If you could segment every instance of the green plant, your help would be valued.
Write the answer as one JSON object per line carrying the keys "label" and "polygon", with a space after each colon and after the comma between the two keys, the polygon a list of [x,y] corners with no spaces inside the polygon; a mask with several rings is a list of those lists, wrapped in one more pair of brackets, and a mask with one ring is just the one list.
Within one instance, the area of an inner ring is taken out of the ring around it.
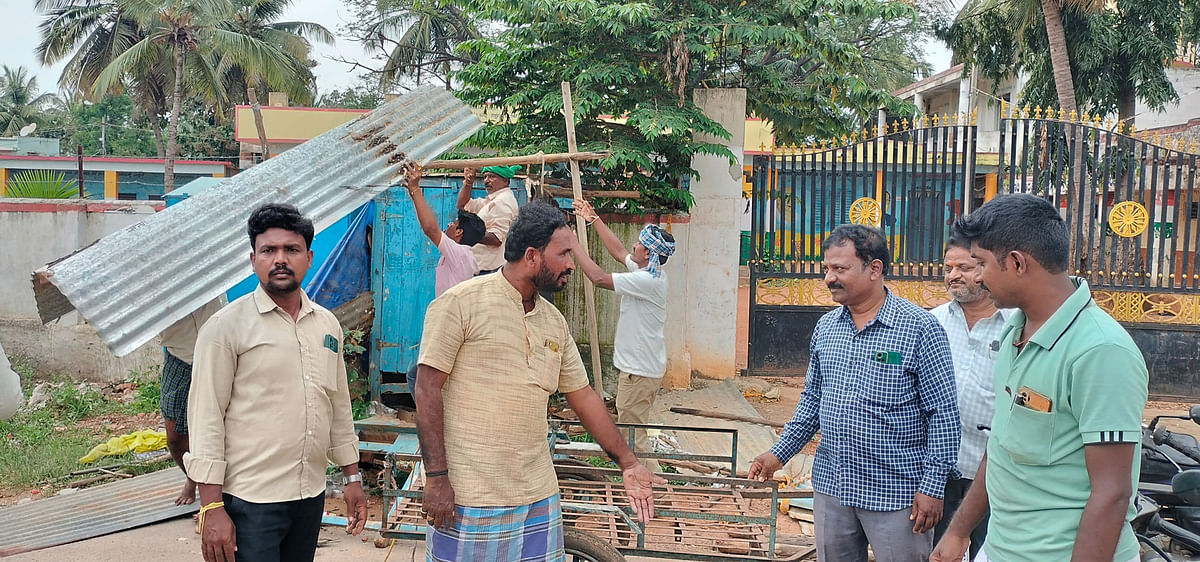
{"label": "green plant", "polygon": [[78,185],[75,179],[67,180],[63,172],[56,172],[49,170],[27,170],[13,174],[7,186],[7,196],[19,198],[60,199],[68,199],[78,196]]}
{"label": "green plant", "polygon": [[346,367],[348,388],[350,393],[353,415],[355,420],[362,419],[369,416],[369,391],[367,377],[360,372],[361,356],[367,349],[362,345],[366,335],[361,329],[344,330],[342,353]]}

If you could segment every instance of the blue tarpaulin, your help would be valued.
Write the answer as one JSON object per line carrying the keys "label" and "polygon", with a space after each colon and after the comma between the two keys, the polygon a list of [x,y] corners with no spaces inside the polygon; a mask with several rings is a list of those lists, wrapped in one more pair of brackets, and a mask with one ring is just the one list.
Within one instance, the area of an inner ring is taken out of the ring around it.
{"label": "blue tarpaulin", "polygon": [[310,299],[324,307],[331,310],[353,299],[360,294],[369,290],[371,283],[371,253],[368,241],[368,233],[372,226],[375,212],[373,202],[368,202],[351,215],[349,227],[330,252],[328,257],[317,269],[308,276],[308,282],[304,289]]}

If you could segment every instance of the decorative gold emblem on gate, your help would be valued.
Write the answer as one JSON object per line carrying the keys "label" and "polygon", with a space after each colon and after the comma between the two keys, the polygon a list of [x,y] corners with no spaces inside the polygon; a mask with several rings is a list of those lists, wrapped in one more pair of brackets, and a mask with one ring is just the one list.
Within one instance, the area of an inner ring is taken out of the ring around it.
{"label": "decorative gold emblem on gate", "polygon": [[1115,205],[1110,212],[1108,220],[1109,226],[1113,232],[1122,237],[1131,238],[1141,235],[1147,228],[1149,224],[1149,215],[1145,207],[1140,203],[1133,201],[1125,201]]}
{"label": "decorative gold emblem on gate", "polygon": [[880,225],[882,213],[879,203],[876,199],[868,197],[863,197],[854,201],[851,205],[849,211],[849,222],[853,224],[865,225],[877,227]]}

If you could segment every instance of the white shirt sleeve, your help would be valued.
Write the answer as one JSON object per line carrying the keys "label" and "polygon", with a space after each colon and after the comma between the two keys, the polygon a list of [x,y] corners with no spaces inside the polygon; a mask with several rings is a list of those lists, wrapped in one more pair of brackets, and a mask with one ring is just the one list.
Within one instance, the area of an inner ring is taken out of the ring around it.
{"label": "white shirt sleeve", "polygon": [[24,401],[24,396],[21,388],[19,375],[12,368],[1,346],[0,348],[0,419],[5,419],[14,414]]}

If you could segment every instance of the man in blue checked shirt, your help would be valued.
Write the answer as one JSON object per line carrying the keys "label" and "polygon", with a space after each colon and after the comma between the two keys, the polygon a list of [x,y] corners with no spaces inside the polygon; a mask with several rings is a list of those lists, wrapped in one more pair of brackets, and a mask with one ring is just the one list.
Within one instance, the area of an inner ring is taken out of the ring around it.
{"label": "man in blue checked shirt", "polygon": [[948,477],[958,476],[956,464],[960,433],[953,366],[946,332],[929,312],[889,292],[883,282],[890,269],[891,257],[883,231],[862,225],[839,225],[822,243],[825,280],[834,301],[843,305],[820,318],[810,343],[810,361],[803,393],[794,416],[773,448],[755,459],[748,477],[762,481],[771,477],[820,430],[823,435],[812,467],[817,555],[822,562],[866,562],[869,543],[878,562],[927,561],[933,546],[933,528],[942,517],[944,488]]}

